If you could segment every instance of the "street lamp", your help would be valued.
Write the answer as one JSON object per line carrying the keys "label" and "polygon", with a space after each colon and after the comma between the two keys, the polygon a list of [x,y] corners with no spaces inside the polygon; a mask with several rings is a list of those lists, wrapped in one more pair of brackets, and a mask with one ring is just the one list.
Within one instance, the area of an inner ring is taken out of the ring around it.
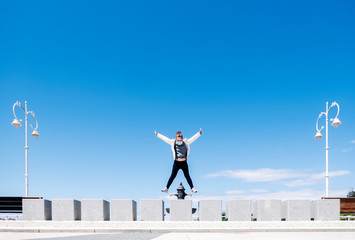
{"label": "street lamp", "polygon": [[328,117],[329,111],[332,107],[337,106],[338,109],[336,117],[334,119],[330,119],[332,122],[331,126],[337,127],[342,123],[338,118],[340,108],[337,102],[333,102],[331,106],[328,109],[328,102],[326,102],[326,112],[322,112],[320,113],[316,123],[316,128],[317,132],[314,138],[319,139],[323,137],[323,136],[321,133],[321,132],[324,127],[322,126],[320,130],[318,127],[318,123],[320,118],[324,115],[326,116],[326,148],[325,146],[326,152],[326,176],[325,174],[326,181],[326,197],[328,197],[328,186],[329,182],[328,165],[328,152],[329,148],[328,143]]}
{"label": "street lamp", "polygon": [[30,114],[35,118],[36,122],[36,126],[34,129],[31,123],[30,126],[33,130],[32,134],[31,135],[37,138],[38,137],[40,136],[37,130],[38,126],[38,122],[36,117],[33,111],[27,111],[27,101],[25,101],[25,107],[19,102],[17,101],[13,106],[13,113],[15,118],[11,124],[17,128],[22,126],[21,121],[22,123],[22,119],[19,120],[16,116],[15,111],[15,106],[19,106],[20,107],[24,110],[25,114],[25,181],[26,197],[28,197],[28,185],[29,187],[28,180],[28,150],[29,148],[27,142],[28,142],[27,137],[28,136],[27,132],[28,118],[28,114]]}

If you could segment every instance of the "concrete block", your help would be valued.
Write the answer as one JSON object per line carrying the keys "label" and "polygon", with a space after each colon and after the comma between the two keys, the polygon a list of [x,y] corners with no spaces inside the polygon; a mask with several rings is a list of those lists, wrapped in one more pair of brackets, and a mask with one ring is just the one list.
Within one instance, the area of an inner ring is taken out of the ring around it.
{"label": "concrete block", "polygon": [[134,200],[126,199],[121,200],[119,199],[114,199],[110,201],[110,221],[136,221],[137,219],[137,204]]}
{"label": "concrete block", "polygon": [[314,218],[315,221],[339,221],[340,219],[340,199],[322,199],[320,200],[316,200],[312,201],[311,206],[311,218]]}
{"label": "concrete block", "polygon": [[170,200],[170,221],[192,221],[192,200]]}
{"label": "concrete block", "polygon": [[251,221],[251,200],[228,200],[226,204],[226,216],[228,219],[228,221]]}
{"label": "concrete block", "polygon": [[222,221],[222,201],[220,200],[200,200],[199,203],[199,220],[202,221]]}
{"label": "concrete block", "polygon": [[43,199],[23,199],[23,219],[26,220],[51,220],[52,216],[51,201]]}
{"label": "concrete block", "polygon": [[85,199],[81,201],[81,220],[84,221],[102,221],[109,220],[109,215],[110,209],[109,202],[106,201],[101,199]]}
{"label": "concrete block", "polygon": [[142,199],[140,203],[141,211],[141,221],[164,221],[164,204],[163,200],[146,199]]}
{"label": "concrete block", "polygon": [[253,217],[257,219],[257,221],[281,221],[281,200],[258,200],[253,203]]}
{"label": "concrete block", "polygon": [[286,220],[287,221],[310,221],[311,217],[310,215],[311,209],[311,200],[303,199],[297,199],[295,200],[287,200],[282,202],[282,205],[281,218]]}
{"label": "concrete block", "polygon": [[80,201],[72,199],[53,199],[52,202],[52,220],[55,221],[68,221],[81,220],[81,205]]}

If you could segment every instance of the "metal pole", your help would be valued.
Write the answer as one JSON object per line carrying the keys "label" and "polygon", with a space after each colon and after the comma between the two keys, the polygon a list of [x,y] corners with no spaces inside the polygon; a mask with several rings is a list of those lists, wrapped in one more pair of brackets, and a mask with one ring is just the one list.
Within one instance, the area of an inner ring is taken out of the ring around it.
{"label": "metal pole", "polygon": [[28,119],[27,114],[28,116],[27,107],[27,101],[25,101],[25,181],[26,187],[25,185],[26,191],[26,197],[28,197],[28,185],[29,187],[28,180],[28,148],[29,150],[28,143],[28,131],[27,127],[28,123]]}
{"label": "metal pole", "polygon": [[326,102],[326,149],[325,147],[326,151],[326,177],[325,175],[326,181],[326,197],[328,197],[328,186],[329,182],[328,165],[328,152],[329,148],[328,143],[328,115],[329,111],[328,106],[328,102]]}

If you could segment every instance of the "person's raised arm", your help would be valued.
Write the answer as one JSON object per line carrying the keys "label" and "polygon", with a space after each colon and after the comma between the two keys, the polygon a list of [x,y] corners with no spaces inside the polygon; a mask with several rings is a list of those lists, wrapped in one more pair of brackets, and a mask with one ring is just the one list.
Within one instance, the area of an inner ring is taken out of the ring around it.
{"label": "person's raised arm", "polygon": [[170,145],[172,144],[173,140],[174,139],[169,139],[169,138],[159,133],[158,134],[156,130],[155,132],[155,135],[162,140]]}
{"label": "person's raised arm", "polygon": [[202,135],[202,129],[200,129],[200,131],[190,138],[188,140],[189,144],[193,143],[196,139]]}

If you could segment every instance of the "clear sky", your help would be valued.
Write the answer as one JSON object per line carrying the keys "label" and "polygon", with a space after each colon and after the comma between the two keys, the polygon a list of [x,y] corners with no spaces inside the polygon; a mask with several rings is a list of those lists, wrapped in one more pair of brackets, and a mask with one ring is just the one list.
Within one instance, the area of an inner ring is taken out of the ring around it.
{"label": "clear sky", "polygon": [[[315,140],[315,124],[319,113],[325,110],[326,101],[340,103],[340,120],[344,123],[338,128],[329,127],[329,149],[330,196],[345,196],[355,185],[355,5],[353,1],[166,1],[3,1],[0,5],[0,149],[0,196],[24,196],[25,190],[24,127],[17,129],[10,125],[13,119],[12,106],[17,101],[28,101],[28,106],[38,117],[40,138],[29,138],[30,195],[48,198],[101,198],[108,199],[131,198],[138,201],[145,198],[164,198],[168,195],[159,192],[167,182],[173,163],[170,147],[154,136],[154,130],[173,138],[177,130],[182,131],[185,137],[190,137],[202,127],[203,135],[191,145],[191,154],[188,161],[191,175],[198,192],[195,198],[241,199],[278,198],[319,198],[325,195],[325,139]],[[189,187],[180,171],[169,192],[173,192],[181,180],[186,188]],[[22,110],[17,108],[17,115],[24,119]],[[337,114],[334,107],[330,112],[331,119]],[[319,125],[326,125],[323,117]]]}

